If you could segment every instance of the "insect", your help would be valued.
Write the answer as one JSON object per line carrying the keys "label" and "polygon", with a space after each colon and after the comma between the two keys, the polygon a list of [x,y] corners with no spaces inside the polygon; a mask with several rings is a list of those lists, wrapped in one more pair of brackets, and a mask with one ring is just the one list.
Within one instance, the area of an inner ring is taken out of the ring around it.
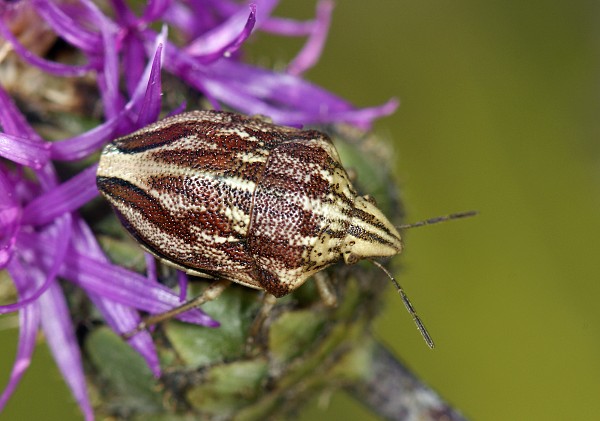
{"label": "insect", "polygon": [[[112,142],[103,149],[97,173],[97,185],[103,196],[109,201],[125,227],[144,249],[166,264],[192,275],[219,280],[203,295],[170,312],[171,316],[215,297],[231,282],[266,291],[278,298],[295,290],[314,274],[342,259],[349,265],[366,258],[394,256],[402,251],[401,235],[368,196],[360,196],[353,187],[330,138],[321,132],[274,125],[264,118],[217,111],[193,111],[165,119]],[[405,304],[428,344],[433,348],[433,342],[402,289],[394,280]],[[164,319],[164,315],[150,316],[150,324]]]}

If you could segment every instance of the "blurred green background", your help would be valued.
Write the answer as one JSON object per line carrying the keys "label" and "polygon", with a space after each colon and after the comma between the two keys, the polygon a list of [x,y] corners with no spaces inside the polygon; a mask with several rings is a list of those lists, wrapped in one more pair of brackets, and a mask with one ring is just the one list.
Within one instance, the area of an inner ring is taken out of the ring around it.
{"label": "blurred green background", "polygon": [[[600,305],[600,238],[600,3],[591,1],[410,1],[390,1],[338,1],[327,46],[319,65],[308,73],[308,78],[361,106],[377,105],[395,95],[403,103],[395,115],[378,121],[376,132],[394,142],[396,166],[410,221],[474,208],[482,213],[475,219],[416,229],[405,234],[406,251],[397,261],[399,278],[436,340],[436,350],[428,350],[390,285],[387,307],[376,325],[377,335],[426,381],[473,420],[541,420],[590,419],[600,417]],[[34,362],[1,419],[81,419],[44,345],[37,348]],[[343,394],[335,394],[325,409],[323,403],[313,402],[301,418],[306,421],[318,419],[375,420],[364,409]],[[253,48],[268,64],[277,65],[294,54],[288,43],[261,36]],[[6,380],[16,345],[16,330],[1,329],[0,382]],[[313,15],[314,3],[286,0],[276,15],[308,18]]]}

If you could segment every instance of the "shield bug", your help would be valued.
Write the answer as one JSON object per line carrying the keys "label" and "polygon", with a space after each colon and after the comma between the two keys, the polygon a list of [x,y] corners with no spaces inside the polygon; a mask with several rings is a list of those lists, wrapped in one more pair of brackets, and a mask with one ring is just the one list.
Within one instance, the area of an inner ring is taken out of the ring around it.
{"label": "shield bug", "polygon": [[[310,277],[341,259],[350,264],[368,258],[394,256],[402,251],[400,233],[369,197],[357,194],[330,138],[321,132],[275,125],[263,118],[216,111],[194,111],[167,118],[108,144],[102,152],[97,175],[97,187],[114,209],[123,224],[144,249],[165,263],[189,274],[218,280],[202,295],[166,314],[150,317],[145,324],[154,323],[216,297],[231,282],[266,291],[278,298],[295,290]],[[400,286],[386,271],[397,287],[407,308],[428,344],[433,348],[433,342]]]}

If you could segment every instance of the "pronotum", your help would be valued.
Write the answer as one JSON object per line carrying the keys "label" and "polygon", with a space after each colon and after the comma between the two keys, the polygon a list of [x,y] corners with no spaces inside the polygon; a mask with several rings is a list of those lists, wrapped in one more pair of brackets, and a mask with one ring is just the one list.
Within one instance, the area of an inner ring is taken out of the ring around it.
{"label": "pronotum", "polygon": [[[98,188],[114,209],[122,223],[144,249],[165,263],[192,275],[218,280],[206,293],[169,313],[173,315],[215,297],[231,282],[266,291],[276,297],[284,296],[299,287],[308,278],[342,258],[348,265],[366,258],[394,256],[402,251],[400,234],[368,196],[359,196],[351,183],[334,146],[328,136],[317,131],[274,125],[264,118],[214,111],[194,111],[167,118],[108,144],[102,152],[97,175]],[[429,346],[433,348],[433,342],[401,288],[393,278],[405,304]],[[151,323],[164,319],[163,315],[152,318]]]}

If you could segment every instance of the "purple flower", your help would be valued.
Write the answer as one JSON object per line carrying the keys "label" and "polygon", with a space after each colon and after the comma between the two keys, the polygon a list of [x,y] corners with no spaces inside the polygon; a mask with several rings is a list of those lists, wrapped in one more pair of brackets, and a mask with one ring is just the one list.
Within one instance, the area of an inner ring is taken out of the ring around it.
{"label": "purple flower", "polygon": [[[0,267],[8,270],[20,298],[16,303],[0,307],[0,313],[19,311],[20,328],[17,355],[9,383],[0,397],[0,411],[6,403],[30,362],[37,332],[42,329],[56,362],[87,420],[94,419],[87,393],[80,353],[64,295],[57,278],[66,279],[81,288],[102,314],[107,324],[119,334],[133,329],[141,320],[138,311],[161,313],[177,305],[185,298],[158,283],[151,264],[146,277],[109,263],[88,225],[76,210],[97,195],[94,164],[63,183],[57,176],[55,162],[80,160],[99,150],[107,141],[157,120],[161,109],[161,71],[170,73],[204,95],[216,109],[224,105],[245,113],[269,115],[277,123],[293,125],[340,122],[367,128],[375,118],[393,112],[397,105],[395,100],[371,109],[356,109],[340,98],[302,79],[300,75],[317,61],[325,40],[333,3],[327,0],[319,2],[316,20],[302,22],[270,16],[278,1],[260,0],[245,5],[227,0],[150,0],[139,16],[129,9],[124,0],[110,0],[113,11],[109,19],[91,0],[60,2],[46,0],[23,1],[0,4],[0,37],[29,65],[59,78],[94,75],[105,121],[93,129],[74,137],[50,143],[42,139],[28,123],[5,89],[0,86],[0,169]],[[256,30],[287,36],[307,36],[306,45],[283,73],[261,68],[243,62],[240,46]],[[37,28],[63,40],[78,52],[84,64],[68,64],[46,60],[21,40],[14,26],[25,20],[25,28]],[[128,340],[130,345],[141,354],[155,375],[161,374],[158,359],[150,334],[142,332]],[[183,321],[213,327],[219,324],[199,310],[193,310],[178,316]],[[167,25],[178,33],[179,44],[167,38]],[[155,23],[163,23],[162,32],[152,29]],[[28,19],[40,20],[27,26]],[[165,110],[172,113],[182,109]]]}

